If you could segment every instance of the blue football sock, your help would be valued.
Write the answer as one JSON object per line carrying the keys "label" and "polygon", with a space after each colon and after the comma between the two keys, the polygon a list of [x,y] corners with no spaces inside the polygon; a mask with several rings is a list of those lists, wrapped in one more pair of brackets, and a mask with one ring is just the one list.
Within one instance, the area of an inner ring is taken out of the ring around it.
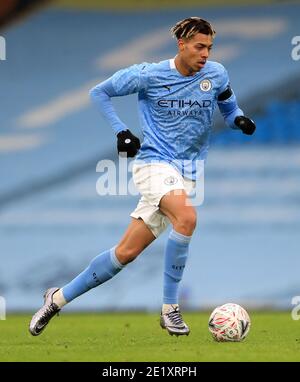
{"label": "blue football sock", "polygon": [[178,292],[179,282],[181,281],[184,269],[188,255],[189,244],[192,236],[186,236],[177,232],[173,229],[170,234],[167,242],[165,254],[164,269],[164,277],[163,300],[163,304],[178,304]]}
{"label": "blue football sock", "polygon": [[62,288],[63,295],[66,301],[69,302],[91,289],[105,282],[110,279],[118,273],[119,273],[124,266],[118,260],[115,254],[115,247],[102,253],[93,259],[87,268],[74,279],[69,283]]}

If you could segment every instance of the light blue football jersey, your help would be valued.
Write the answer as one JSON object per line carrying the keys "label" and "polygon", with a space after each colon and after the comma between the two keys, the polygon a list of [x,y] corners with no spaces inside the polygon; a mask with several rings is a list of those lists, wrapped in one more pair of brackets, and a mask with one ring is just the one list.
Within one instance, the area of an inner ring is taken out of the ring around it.
{"label": "light blue football jersey", "polygon": [[229,80],[227,72],[223,65],[212,61],[207,61],[203,69],[192,76],[183,76],[176,68],[174,58],[156,63],[142,63],[118,71],[109,79],[92,89],[91,96],[99,106],[105,116],[111,124],[116,134],[127,128],[118,118],[112,105],[105,104],[105,99],[101,98],[101,92],[105,92],[109,96],[122,96],[138,92],[138,105],[140,121],[144,138],[136,159],[144,162],[159,161],[171,163],[185,176],[192,179],[196,179],[196,162],[206,159],[212,127],[213,114],[218,103],[227,124],[234,128],[233,120],[238,115],[243,115],[242,110],[238,108],[234,93],[227,99],[219,102],[217,97],[229,87]]}

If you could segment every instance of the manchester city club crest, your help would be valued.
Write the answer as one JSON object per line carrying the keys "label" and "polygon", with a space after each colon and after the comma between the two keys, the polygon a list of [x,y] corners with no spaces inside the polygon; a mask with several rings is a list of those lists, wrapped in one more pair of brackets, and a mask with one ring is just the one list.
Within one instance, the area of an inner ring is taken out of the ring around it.
{"label": "manchester city club crest", "polygon": [[200,84],[200,89],[205,92],[209,91],[211,89],[212,85],[210,81],[211,80],[205,79],[201,81]]}

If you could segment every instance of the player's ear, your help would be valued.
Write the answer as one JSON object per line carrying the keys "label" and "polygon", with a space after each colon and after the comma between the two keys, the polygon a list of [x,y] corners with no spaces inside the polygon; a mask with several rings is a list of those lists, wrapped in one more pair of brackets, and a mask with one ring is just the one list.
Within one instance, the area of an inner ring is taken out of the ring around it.
{"label": "player's ear", "polygon": [[181,38],[179,38],[178,41],[178,48],[180,52],[184,50],[184,40]]}

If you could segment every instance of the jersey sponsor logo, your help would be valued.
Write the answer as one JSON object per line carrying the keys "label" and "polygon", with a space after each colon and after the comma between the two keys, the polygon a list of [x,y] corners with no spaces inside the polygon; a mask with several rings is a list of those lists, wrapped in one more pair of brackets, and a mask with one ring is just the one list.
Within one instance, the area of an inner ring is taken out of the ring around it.
{"label": "jersey sponsor logo", "polygon": [[176,117],[179,116],[198,117],[202,115],[203,114],[201,110],[203,109],[197,110],[180,110],[176,109],[178,110],[168,110],[167,115],[170,116]]}
{"label": "jersey sponsor logo", "polygon": [[211,90],[212,86],[211,82],[209,81],[211,80],[205,79],[201,81],[200,84],[200,89],[205,92],[209,92],[207,91]]}
{"label": "jersey sponsor logo", "polygon": [[199,100],[201,101],[193,100],[188,100],[178,99],[180,100],[172,99],[162,99],[158,100],[158,106],[165,108],[184,108],[188,107],[190,108],[194,107],[205,108],[211,106],[211,100]]}

